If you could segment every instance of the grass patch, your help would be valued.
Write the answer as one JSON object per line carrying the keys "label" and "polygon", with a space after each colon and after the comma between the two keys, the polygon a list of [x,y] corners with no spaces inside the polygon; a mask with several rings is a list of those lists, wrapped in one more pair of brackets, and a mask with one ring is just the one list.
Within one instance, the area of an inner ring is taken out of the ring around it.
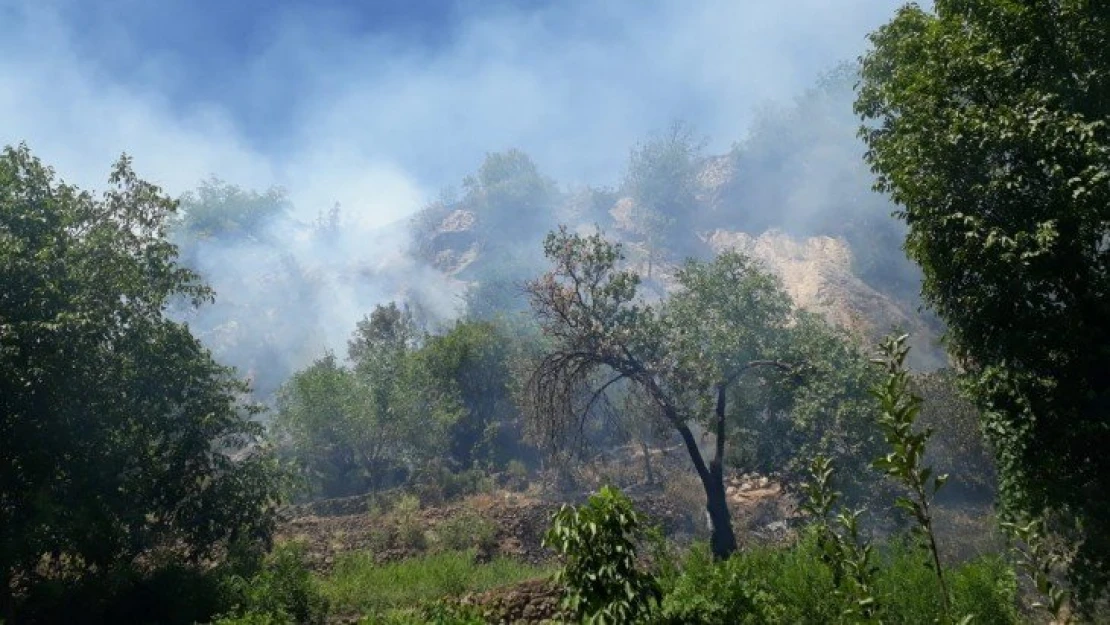
{"label": "grass patch", "polygon": [[[737,554],[725,562],[713,562],[706,545],[700,543],[684,557],[679,568],[662,579],[665,594],[658,622],[668,624],[702,623],[713,624],[761,624],[820,625],[839,621],[845,606],[834,583],[831,570],[822,561],[812,534],[807,533],[799,543],[788,547],[756,547]],[[876,546],[878,570],[874,584],[883,622],[911,625],[933,625],[940,616],[940,597],[934,573],[926,566],[927,554],[922,549],[896,541]],[[974,623],[1007,625],[1022,622],[1016,608],[1017,582],[1012,570],[1000,556],[982,556],[948,569],[955,615],[974,614]]]}
{"label": "grass patch", "polygon": [[507,558],[497,558],[485,563],[475,562],[473,551],[454,551],[419,557],[391,563],[375,564],[372,554],[361,552],[351,553],[341,558],[330,575],[320,581],[321,591],[336,612],[344,613],[383,614],[396,610],[412,609],[446,597],[455,597],[545,576],[552,573],[551,569],[534,566]]}

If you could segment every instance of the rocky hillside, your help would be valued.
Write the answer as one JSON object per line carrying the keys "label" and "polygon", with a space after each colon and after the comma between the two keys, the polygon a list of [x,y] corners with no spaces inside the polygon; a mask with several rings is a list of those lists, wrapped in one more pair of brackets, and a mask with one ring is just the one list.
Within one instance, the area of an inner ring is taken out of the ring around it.
{"label": "rocky hillside", "polygon": [[[778,276],[798,306],[822,315],[832,323],[847,329],[862,340],[872,343],[891,331],[910,332],[913,346],[911,366],[921,369],[934,369],[946,365],[946,357],[937,344],[938,332],[916,309],[917,303],[907,301],[865,282],[853,270],[855,252],[843,238],[828,236],[793,236],[775,228],[757,234],[720,228],[696,233],[695,248],[678,251],[652,249],[638,221],[635,203],[630,197],[619,197],[607,211],[608,222],[600,224],[608,236],[616,238],[624,244],[630,266],[644,276],[645,292],[649,297],[662,297],[673,287],[673,272],[684,255],[704,257],[735,249],[757,259]],[[446,213],[436,226],[424,232],[422,244],[432,265],[448,276],[475,284],[484,280],[483,275],[502,270],[484,257],[484,251],[499,244],[485,239],[479,226],[483,217],[471,210],[457,209]],[[734,173],[726,157],[705,159],[698,178],[701,188],[697,196],[706,208],[721,201],[720,191]],[[570,224],[582,230],[593,228],[593,223]]]}

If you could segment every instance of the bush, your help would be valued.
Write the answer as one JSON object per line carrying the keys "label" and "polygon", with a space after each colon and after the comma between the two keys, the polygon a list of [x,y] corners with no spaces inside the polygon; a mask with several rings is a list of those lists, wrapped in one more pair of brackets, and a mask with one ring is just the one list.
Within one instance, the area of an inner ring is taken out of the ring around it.
{"label": "bush", "polygon": [[522,491],[527,489],[529,473],[527,466],[522,461],[514,459],[507,464],[504,475],[505,486],[511,490],[516,491]]}
{"label": "bush", "polygon": [[461,551],[473,548],[485,552],[490,552],[496,545],[496,527],[494,523],[473,512],[467,512],[441,523],[436,529],[436,535],[440,546],[444,549],[450,551]]}
{"label": "bush", "polygon": [[430,505],[453,501],[470,495],[489,492],[494,489],[494,481],[487,473],[478,469],[471,469],[458,472],[454,472],[439,463],[430,463],[418,471],[414,476],[414,491],[422,502]]}
{"label": "bush", "polygon": [[427,541],[424,522],[420,517],[420,501],[417,497],[410,495],[405,495],[398,500],[394,507],[392,512],[396,525],[395,543],[398,548],[409,549],[422,552],[427,546]]}
{"label": "bush", "polygon": [[295,543],[286,543],[276,547],[266,558],[260,571],[249,579],[238,575],[229,576],[225,583],[226,591],[234,608],[223,617],[222,623],[271,623],[278,624],[291,623],[310,624],[323,622],[327,611],[327,602],[320,593],[310,572],[305,563],[303,546]]}
{"label": "bush", "polygon": [[[822,561],[816,532],[810,529],[797,544],[787,548],[761,547],[744,551],[723,562],[714,562],[704,544],[696,545],[681,562],[681,573],[671,579],[664,579],[664,595],[656,622],[670,624],[689,623],[822,625],[841,621],[847,597],[837,593],[831,568]],[[933,624],[941,618],[939,589],[922,551],[904,542],[893,542],[877,550],[880,565],[875,576],[875,587],[882,622],[905,624]],[[1015,609],[1017,589],[1014,573],[1003,560],[995,556],[979,558],[949,570],[954,613],[974,615],[974,623],[1006,624],[1020,622]]]}
{"label": "bush", "polygon": [[[880,553],[880,566],[876,581],[876,588],[885,622],[930,625],[940,618],[941,598],[935,575],[928,565],[928,555],[918,546],[902,540],[885,544]],[[1003,624],[1020,622],[1016,609],[1017,583],[1014,570],[998,556],[984,556],[970,561],[961,566],[946,570],[951,594],[952,612],[957,615],[972,615],[975,623]]]}
{"label": "bush", "polygon": [[174,562],[155,564],[149,571],[139,571],[132,567],[117,569],[97,576],[67,577],[43,579],[32,585],[29,592],[21,598],[14,623],[158,623],[187,625],[196,622],[205,622],[226,607],[217,574]]}
{"label": "bush", "polygon": [[544,538],[544,545],[553,548],[565,558],[564,566],[557,576],[557,581],[565,585],[564,607],[588,623],[620,623],[633,622],[650,612],[657,602],[660,594],[657,581],[651,574],[640,570],[637,565],[637,544],[644,536],[644,527],[630,500],[616,489],[605,486],[584,505],[579,507],[564,505],[555,515],[550,529]]}
{"label": "bush", "polygon": [[709,625],[733,625],[778,622],[774,617],[775,609],[774,598],[760,588],[759,578],[750,574],[748,560],[745,555],[739,555],[723,562],[715,562],[705,544],[699,544],[688,555],[683,564],[682,572],[663,599],[657,622],[666,624],[703,623]]}

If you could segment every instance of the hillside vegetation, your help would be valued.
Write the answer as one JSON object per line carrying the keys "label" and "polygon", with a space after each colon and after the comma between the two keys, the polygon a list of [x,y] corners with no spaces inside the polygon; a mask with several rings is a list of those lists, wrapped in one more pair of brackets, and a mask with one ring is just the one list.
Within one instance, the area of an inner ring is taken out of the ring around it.
{"label": "hillside vegetation", "polygon": [[214,177],[178,199],[140,177],[126,154],[111,169],[107,191],[97,195],[64,183],[24,145],[5,147],[0,163],[0,623],[766,623],[1098,623],[1110,617],[1110,271],[1110,14],[1093,2],[937,1],[931,10],[907,5],[875,32],[860,64],[836,67],[788,106],[764,110],[728,154],[707,154],[695,127],[679,122],[631,147],[623,176],[609,187],[565,187],[520,149],[490,153],[460,185],[377,235],[396,252],[387,258],[359,257],[339,205],[304,223],[281,190],[247,190]]}

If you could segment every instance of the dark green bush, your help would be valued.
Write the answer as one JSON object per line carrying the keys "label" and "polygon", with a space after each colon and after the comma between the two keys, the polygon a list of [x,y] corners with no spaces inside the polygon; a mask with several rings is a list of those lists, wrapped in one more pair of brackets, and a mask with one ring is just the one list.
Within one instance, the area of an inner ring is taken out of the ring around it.
{"label": "dark green bush", "polygon": [[565,586],[563,607],[587,623],[632,623],[650,613],[659,598],[659,586],[653,575],[639,568],[637,560],[637,545],[644,536],[645,528],[629,499],[615,488],[605,486],[582,506],[562,506],[555,515],[550,529],[544,538],[544,545],[555,550],[566,559],[555,579]]}
{"label": "dark green bush", "polygon": [[88,575],[75,579],[70,578],[44,579],[32,585],[28,594],[21,599],[14,623],[84,623],[94,625],[100,623],[119,623],[185,625],[208,620],[225,607],[217,574],[176,563],[155,566],[151,571],[141,572],[134,568],[120,569],[95,576]]}
{"label": "dark green bush", "polygon": [[294,623],[305,624],[322,623],[327,613],[327,602],[318,589],[310,571],[305,563],[303,547],[295,543],[286,543],[276,547],[265,559],[259,572],[248,578],[241,575],[229,575],[225,581],[225,591],[233,607],[219,623]]}
{"label": "dark green bush", "polygon": [[[696,545],[682,561],[679,575],[663,581],[664,595],[656,622],[669,624],[690,623],[814,625],[843,622],[845,596],[836,592],[831,568],[821,560],[816,533],[808,530],[799,542],[788,548],[763,547],[746,550],[723,562],[713,562],[705,545]],[[899,540],[877,548],[878,571],[874,579],[882,623],[933,624],[942,616],[940,597],[934,574],[927,565],[927,553]],[[949,570],[953,612],[974,615],[974,624],[1006,624],[1020,622],[1016,609],[1017,584],[1012,569],[998,556],[986,556]]]}
{"label": "dark green bush", "polygon": [[449,551],[462,551],[473,548],[482,551],[489,551],[496,546],[496,535],[497,529],[494,523],[473,512],[466,512],[444,522],[435,528],[435,532],[440,547]]}

